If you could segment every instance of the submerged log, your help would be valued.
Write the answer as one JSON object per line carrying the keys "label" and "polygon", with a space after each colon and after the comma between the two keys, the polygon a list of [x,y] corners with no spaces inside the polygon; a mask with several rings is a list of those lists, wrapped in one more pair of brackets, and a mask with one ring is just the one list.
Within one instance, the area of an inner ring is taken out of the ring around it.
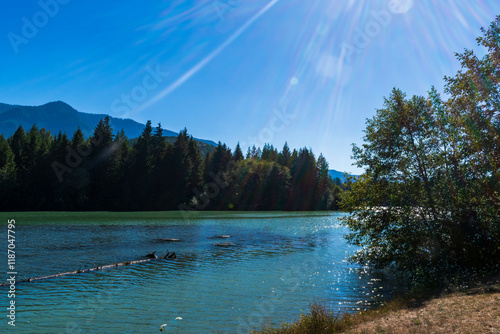
{"label": "submerged log", "polygon": [[180,239],[170,238],[164,238],[160,240],[163,240],[161,241],[170,242],[180,242]]}
{"label": "submerged log", "polygon": [[[18,283],[22,283],[38,281],[48,279],[58,278],[70,275],[85,273],[107,269],[123,266],[142,263],[146,262],[162,260],[164,258],[158,257],[152,258],[144,259],[140,260],[128,261],[106,265],[93,267],[94,268],[83,269],[50,275],[32,278],[23,279],[15,282]],[[177,259],[175,252],[169,254],[174,256],[167,257],[169,259]],[[5,286],[11,283],[1,283],[0,286]]]}
{"label": "submerged log", "polygon": [[215,243],[214,246],[222,247],[226,247],[235,246],[235,244],[231,242],[223,242],[219,243]]}
{"label": "submerged log", "polygon": [[167,253],[164,257],[164,259],[177,259],[177,256],[175,252],[169,253],[171,252],[167,252]]}
{"label": "submerged log", "polygon": [[157,259],[159,257],[155,255],[156,251],[151,253],[150,253],[145,256],[145,257],[153,259]]}

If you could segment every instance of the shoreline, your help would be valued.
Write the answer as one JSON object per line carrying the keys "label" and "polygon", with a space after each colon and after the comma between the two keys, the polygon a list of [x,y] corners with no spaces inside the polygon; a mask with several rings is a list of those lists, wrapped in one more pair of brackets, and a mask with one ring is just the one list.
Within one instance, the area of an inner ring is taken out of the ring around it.
{"label": "shoreline", "polygon": [[489,281],[461,290],[430,295],[404,296],[397,296],[383,305],[374,309],[360,312],[355,314],[337,314],[321,304],[312,303],[308,314],[301,314],[300,319],[294,322],[282,324],[277,328],[270,325],[258,330],[251,331],[252,334],[266,334],[335,333],[355,334],[384,333],[388,334],[415,333],[500,333],[500,276]]}

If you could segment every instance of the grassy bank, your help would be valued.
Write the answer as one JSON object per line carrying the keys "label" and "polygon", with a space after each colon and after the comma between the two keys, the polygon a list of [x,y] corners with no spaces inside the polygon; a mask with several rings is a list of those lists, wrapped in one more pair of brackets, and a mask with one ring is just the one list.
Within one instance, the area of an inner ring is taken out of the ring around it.
{"label": "grassy bank", "polygon": [[252,332],[254,334],[289,334],[308,333],[312,334],[327,333],[385,333],[389,334],[410,333],[491,333],[500,334],[500,287],[499,280],[495,279],[494,281],[463,290],[431,297],[427,296],[412,297],[408,296],[395,298],[385,305],[374,310],[352,314],[338,315],[322,305],[317,303],[312,303],[310,314],[302,315],[298,321],[288,324],[284,324],[277,328],[266,327],[261,330]]}

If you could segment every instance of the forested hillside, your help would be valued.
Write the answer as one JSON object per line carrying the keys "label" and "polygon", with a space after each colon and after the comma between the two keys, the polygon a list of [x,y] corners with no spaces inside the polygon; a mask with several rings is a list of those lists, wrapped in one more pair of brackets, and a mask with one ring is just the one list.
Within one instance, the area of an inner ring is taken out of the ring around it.
{"label": "forested hillside", "polygon": [[215,149],[202,156],[197,142],[185,130],[181,131],[172,144],[168,143],[160,125],[154,129],[149,121],[132,147],[123,130],[114,135],[107,116],[98,123],[92,136],[85,138],[81,130],[76,131],[70,139],[63,133],[54,136],[49,132],[34,126],[27,132],[20,126],[9,139],[0,134],[0,210],[219,210],[324,210],[337,209],[343,186],[339,179],[332,180],[329,174],[328,163],[322,155],[316,158],[311,150],[305,148],[291,151],[287,145],[280,151],[270,145],[265,145],[262,149],[253,147],[244,155],[239,146],[233,151],[220,141]]}

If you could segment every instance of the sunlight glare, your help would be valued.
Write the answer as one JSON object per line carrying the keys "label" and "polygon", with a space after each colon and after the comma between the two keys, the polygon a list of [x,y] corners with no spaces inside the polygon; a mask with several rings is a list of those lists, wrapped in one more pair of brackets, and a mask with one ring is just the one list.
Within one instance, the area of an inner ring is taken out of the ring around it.
{"label": "sunlight glare", "polygon": [[411,0],[390,0],[388,4],[390,10],[394,13],[400,14],[404,14],[410,10],[413,6],[415,1]]}

